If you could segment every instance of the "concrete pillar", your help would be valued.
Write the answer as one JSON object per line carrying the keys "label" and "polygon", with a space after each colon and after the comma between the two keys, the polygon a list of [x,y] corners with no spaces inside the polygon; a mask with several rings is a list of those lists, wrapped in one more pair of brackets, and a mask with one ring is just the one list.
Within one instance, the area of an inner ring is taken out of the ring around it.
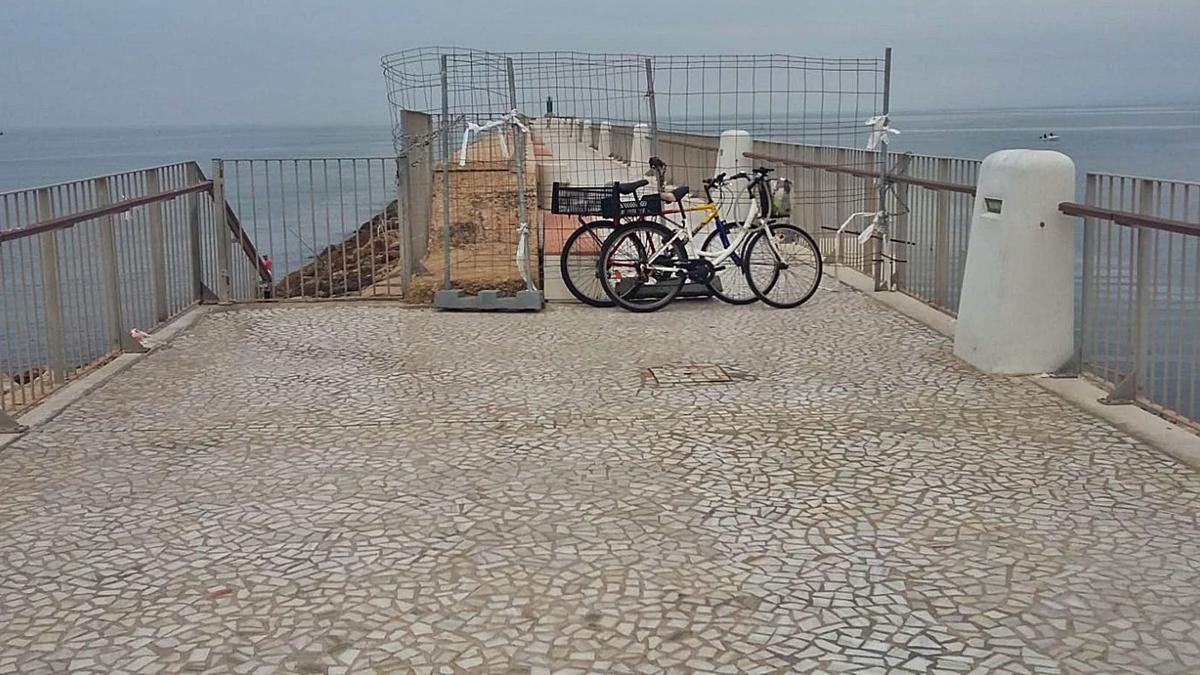
{"label": "concrete pillar", "polygon": [[601,122],[599,128],[599,137],[597,145],[597,150],[601,156],[606,158],[611,156],[611,124],[608,122]]}
{"label": "concrete pillar", "polygon": [[593,122],[589,119],[584,119],[582,123],[581,132],[581,140],[584,145],[588,147],[593,147],[592,142],[592,136]]}
{"label": "concrete pillar", "polygon": [[955,337],[955,354],[984,372],[1003,374],[1029,374],[1056,371],[1066,364],[1074,353],[1074,230],[1072,220],[1058,211],[1060,202],[1075,200],[1075,165],[1069,157],[1055,151],[1007,150],[994,153],[984,160],[979,175]]}
{"label": "concrete pillar", "polygon": [[638,124],[633,127],[632,136],[632,142],[629,160],[630,168],[633,172],[639,175],[649,171],[649,160],[651,156],[650,129],[649,124]]}
{"label": "concrete pillar", "polygon": [[[751,151],[753,146],[753,140],[749,132],[742,130],[730,130],[721,132],[715,170],[715,174],[725,173],[730,175],[744,171],[750,171],[753,167],[753,160],[745,157],[744,153]],[[747,182],[739,181],[734,187],[734,197],[724,199],[720,204],[723,218],[735,222],[742,222],[748,214],[751,201],[745,189]]]}

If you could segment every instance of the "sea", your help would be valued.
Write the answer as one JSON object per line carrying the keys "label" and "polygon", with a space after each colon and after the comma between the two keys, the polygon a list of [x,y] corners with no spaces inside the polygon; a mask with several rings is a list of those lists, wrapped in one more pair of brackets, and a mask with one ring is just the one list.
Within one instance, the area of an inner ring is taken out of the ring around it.
{"label": "sea", "polygon": [[[981,159],[995,150],[1011,148],[1051,148],[1073,157],[1082,183],[1085,172],[1094,171],[1200,182],[1200,103],[1171,105],[973,110],[894,110],[892,125],[901,132],[891,144],[894,151],[975,159]],[[197,161],[208,173],[212,158],[390,157],[393,153],[391,128],[386,124],[374,125],[153,127],[147,128],[0,129],[0,193],[88,177],[189,160]],[[0,352],[0,372],[12,372],[31,365],[19,363],[10,346],[11,329],[0,330],[6,340]],[[1049,144],[1038,139],[1049,132],[1060,140]],[[1196,410],[1190,414],[1200,417],[1200,401]]]}

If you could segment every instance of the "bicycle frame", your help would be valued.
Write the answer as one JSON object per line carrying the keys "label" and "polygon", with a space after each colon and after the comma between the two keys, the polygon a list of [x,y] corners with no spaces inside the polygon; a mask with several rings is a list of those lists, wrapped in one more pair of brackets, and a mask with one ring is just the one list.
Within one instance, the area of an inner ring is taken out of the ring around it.
{"label": "bicycle frame", "polygon": [[[745,222],[750,225],[742,228],[733,242],[729,242],[727,224],[720,217],[717,205],[712,201],[692,207],[681,206],[677,209],[663,212],[663,215],[705,211],[708,215],[697,225],[690,228],[685,215],[681,224],[664,217],[675,231],[674,236],[662,246],[662,250],[669,250],[677,242],[687,244],[708,224],[715,222],[725,248],[714,252],[696,251],[699,257],[710,260],[714,267],[722,265],[738,251],[749,236],[760,227],[770,227],[761,217],[759,204],[756,198],[751,203]],[[663,267],[651,265],[650,269],[659,272],[671,272],[678,270],[674,267]],[[768,242],[777,257],[781,254],[772,240]]]}

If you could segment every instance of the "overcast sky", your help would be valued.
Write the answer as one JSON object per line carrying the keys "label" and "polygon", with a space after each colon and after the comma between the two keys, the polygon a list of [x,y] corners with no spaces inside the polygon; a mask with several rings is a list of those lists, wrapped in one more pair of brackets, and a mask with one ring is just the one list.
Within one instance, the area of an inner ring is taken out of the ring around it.
{"label": "overcast sky", "polygon": [[967,108],[1200,102],[1200,0],[692,0],[669,2],[545,0],[0,0],[0,127],[282,123],[388,124],[388,113],[379,59],[385,53],[422,45],[459,45],[499,51],[557,49],[659,53],[786,53],[804,56],[877,57],[887,45],[895,48],[895,106],[901,109]]}

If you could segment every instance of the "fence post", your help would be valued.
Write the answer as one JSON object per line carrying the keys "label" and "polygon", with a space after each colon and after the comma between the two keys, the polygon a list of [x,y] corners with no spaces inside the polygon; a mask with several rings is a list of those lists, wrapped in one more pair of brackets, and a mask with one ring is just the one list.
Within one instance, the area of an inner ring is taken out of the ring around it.
{"label": "fence post", "polygon": [[441,125],[442,159],[443,243],[443,289],[451,289],[451,248],[450,179],[451,162],[450,147],[450,132],[448,78],[448,62],[447,55],[443,54],[440,59],[442,99],[442,121]]}
{"label": "fence post", "polygon": [[400,281],[402,297],[408,299],[413,266],[411,238],[412,229],[409,193],[409,176],[410,170],[409,159],[407,151],[396,158],[396,192],[397,206],[396,210],[400,247]]}
{"label": "fence post", "polygon": [[[49,231],[38,234],[39,240],[40,267],[46,335],[48,367],[50,371],[52,380],[56,384],[62,384],[67,378],[67,365],[65,329],[60,280],[60,271],[57,242],[57,231]],[[53,217],[52,199],[50,190],[45,188],[37,190],[36,213],[38,221],[47,220]]]}
{"label": "fence post", "polygon": [[[525,168],[525,136],[514,119],[511,127],[514,138],[514,158],[517,195],[518,217],[518,242],[517,261],[520,272],[526,285],[526,289],[531,291],[536,289],[530,264],[530,227],[526,199]],[[515,111],[518,106],[513,59],[509,56],[506,60],[509,93],[511,106]]]}
{"label": "fence post", "polygon": [[225,184],[223,160],[214,159],[212,164],[213,182],[214,235],[216,247],[217,263],[217,296],[219,304],[229,304],[231,300],[231,240],[226,211]]}
{"label": "fence post", "polygon": [[[99,219],[99,239],[101,276],[104,289],[105,313],[109,327],[109,337],[110,347],[118,351],[130,353],[139,353],[147,351],[127,333],[123,313],[119,261],[113,215],[108,215]],[[96,178],[97,205],[107,205],[112,203],[111,186],[107,177]]]}
{"label": "fence post", "polygon": [[[201,205],[201,197],[199,193],[192,193],[187,196],[189,244],[189,252],[191,263],[191,273],[192,297],[195,302],[200,303],[204,301],[205,293],[203,271],[203,262],[200,209]],[[188,162],[186,172],[188,185],[194,185],[201,182],[201,172],[199,166],[193,162]]]}
{"label": "fence post", "polygon": [[[935,305],[948,309],[950,300],[949,294],[951,213],[951,194],[945,190],[938,190],[937,195],[934,228],[934,281],[933,296]],[[952,162],[948,159],[938,158],[937,163],[937,180],[949,183],[952,171]]]}
{"label": "fence post", "polygon": [[[167,281],[165,251],[165,238],[162,201],[148,205],[151,276],[153,298],[157,323],[164,323],[169,315],[167,293]],[[146,172],[147,195],[157,195],[161,193],[161,180],[157,169]]]}
{"label": "fence post", "polygon": [[[651,58],[646,58],[645,63],[647,86],[647,94],[650,118],[650,151],[652,157],[661,157],[660,152],[657,118],[656,102],[654,82],[653,62]],[[657,189],[662,190],[663,186],[660,184]]]}
{"label": "fence post", "polygon": [[[891,239],[886,194],[889,186],[888,175],[889,154],[886,132],[880,140],[878,155],[879,164],[878,205],[880,215],[878,229],[878,243],[875,247],[873,258],[873,276],[875,291],[891,290],[891,274],[885,274],[884,256],[894,256],[893,246],[890,245]],[[882,115],[886,118],[889,113],[892,51],[890,47],[885,50],[885,62],[883,90]],[[890,271],[892,266],[889,260],[885,266]]]}

